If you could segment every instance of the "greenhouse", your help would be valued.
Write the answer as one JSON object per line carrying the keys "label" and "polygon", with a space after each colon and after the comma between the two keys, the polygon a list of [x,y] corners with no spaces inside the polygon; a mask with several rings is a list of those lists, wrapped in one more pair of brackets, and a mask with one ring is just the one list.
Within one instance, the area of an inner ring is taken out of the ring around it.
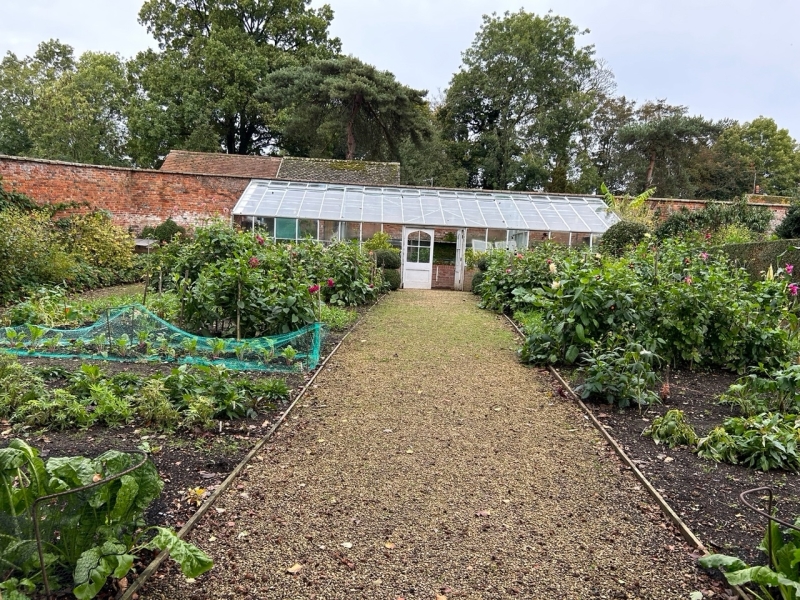
{"label": "greenhouse", "polygon": [[401,249],[403,286],[410,288],[444,288],[463,289],[469,283],[465,257],[468,248],[478,251],[496,248],[512,250],[551,240],[572,246],[582,244],[592,247],[603,233],[618,220],[601,198],[594,196],[549,195],[512,192],[367,186],[263,180],[252,180],[233,209],[232,217],[241,227],[264,231],[277,240],[298,240],[310,238],[324,242],[340,240],[365,241],[379,231],[388,234],[392,244]]}

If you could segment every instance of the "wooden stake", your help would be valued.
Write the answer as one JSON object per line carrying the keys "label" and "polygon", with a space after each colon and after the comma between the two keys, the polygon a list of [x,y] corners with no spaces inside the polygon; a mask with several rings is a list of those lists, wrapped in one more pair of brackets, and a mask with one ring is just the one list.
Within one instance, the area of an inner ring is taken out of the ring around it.
{"label": "wooden stake", "polygon": [[150,277],[149,273],[145,275],[145,285],[144,289],[142,305],[146,307],[146,302],[150,281]]}
{"label": "wooden stake", "polygon": [[238,284],[237,309],[237,318],[236,325],[237,337],[237,341],[241,341],[241,330],[240,326],[241,308],[240,308],[242,288],[241,279],[239,279]]}

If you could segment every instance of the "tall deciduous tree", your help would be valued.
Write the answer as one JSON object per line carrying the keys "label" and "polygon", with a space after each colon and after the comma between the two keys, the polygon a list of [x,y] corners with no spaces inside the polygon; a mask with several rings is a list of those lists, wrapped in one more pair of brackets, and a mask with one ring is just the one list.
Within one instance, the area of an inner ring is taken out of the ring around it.
{"label": "tall deciduous tree", "polygon": [[250,154],[267,152],[275,141],[270,105],[256,99],[255,94],[268,74],[280,68],[336,55],[340,47],[340,41],[327,35],[333,12],[327,4],[315,9],[309,8],[310,0],[147,0],[139,13],[140,20],[159,42],[160,51],[139,53],[132,69],[139,93],[129,112],[132,152],[140,164],[155,164],[172,148],[204,150],[223,150],[229,153]]}
{"label": "tall deciduous tree", "polygon": [[460,156],[474,186],[495,189],[513,188],[562,187],[570,170],[569,159],[577,133],[585,127],[597,101],[597,88],[605,84],[599,76],[592,46],[578,47],[577,38],[582,33],[569,19],[549,14],[542,16],[521,12],[487,16],[471,47],[464,52],[462,68],[452,79],[441,115],[447,136],[453,142],[453,155]]}
{"label": "tall deciduous tree", "polygon": [[40,44],[34,56],[20,59],[9,52],[0,64],[0,152],[96,164],[122,164],[126,162],[124,109],[129,96],[125,65],[118,55],[86,52],[76,61],[71,47],[54,40]]}
{"label": "tall deciduous tree", "polygon": [[753,192],[756,185],[766,194],[794,196],[797,192],[800,181],[800,149],[787,130],[779,128],[773,119],[763,116],[743,124],[735,124],[725,129],[718,141],[719,150],[731,161],[737,162],[745,173],[747,182],[742,192]]}
{"label": "tall deciduous tree", "polygon": [[[327,146],[334,156],[343,146],[346,159],[399,157],[399,144],[408,137],[417,144],[431,135],[426,100],[427,91],[413,89],[398,82],[392,73],[379,70],[353,57],[339,57],[331,59],[314,61],[307,65],[282,69],[270,75],[259,95],[280,109],[288,110],[290,114],[284,130],[283,147],[291,145],[293,132],[306,132],[301,138],[306,145]],[[314,150],[309,146],[304,153],[314,154]]]}

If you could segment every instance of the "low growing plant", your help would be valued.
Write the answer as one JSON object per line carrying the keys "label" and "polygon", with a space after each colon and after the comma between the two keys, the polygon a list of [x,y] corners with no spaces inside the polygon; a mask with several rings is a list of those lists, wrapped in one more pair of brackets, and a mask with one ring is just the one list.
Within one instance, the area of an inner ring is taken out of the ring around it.
{"label": "low growing plant", "polygon": [[644,430],[642,435],[647,436],[652,438],[656,444],[663,443],[667,444],[671,448],[680,445],[686,445],[691,446],[695,444],[697,440],[697,436],[692,426],[686,422],[683,410],[672,409],[667,411],[664,415],[654,418],[650,425]]}
{"label": "low growing plant", "polygon": [[[178,539],[171,530],[160,527],[146,527],[143,518],[144,510],[160,495],[163,485],[153,464],[148,460],[142,466],[119,478],[83,491],[61,496],[57,501],[42,503],[38,506],[39,526],[46,545],[45,567],[51,589],[70,588],[78,600],[86,600],[97,596],[109,577],[122,578],[131,570],[137,553],[145,549],[168,550],[187,577],[196,577],[212,567],[212,560],[195,546]],[[4,596],[22,600],[42,587],[43,576],[37,553],[33,522],[31,517],[34,500],[43,496],[75,489],[100,482],[134,465],[137,460],[135,456],[111,450],[93,459],[81,457],[57,457],[42,461],[37,451],[21,440],[12,440],[6,448],[0,449],[0,511],[12,525],[0,535],[0,563],[4,565],[5,580],[0,586]]]}

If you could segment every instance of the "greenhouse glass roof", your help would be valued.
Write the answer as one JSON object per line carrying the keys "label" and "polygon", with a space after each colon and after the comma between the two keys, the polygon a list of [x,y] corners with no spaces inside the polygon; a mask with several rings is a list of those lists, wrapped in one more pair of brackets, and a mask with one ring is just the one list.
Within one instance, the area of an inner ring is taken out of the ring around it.
{"label": "greenhouse glass roof", "polygon": [[511,192],[363,186],[262,180],[252,180],[233,209],[233,216],[272,217],[357,222],[368,222],[440,227],[513,229],[519,230],[603,233],[618,220],[599,197],[537,195]]}

